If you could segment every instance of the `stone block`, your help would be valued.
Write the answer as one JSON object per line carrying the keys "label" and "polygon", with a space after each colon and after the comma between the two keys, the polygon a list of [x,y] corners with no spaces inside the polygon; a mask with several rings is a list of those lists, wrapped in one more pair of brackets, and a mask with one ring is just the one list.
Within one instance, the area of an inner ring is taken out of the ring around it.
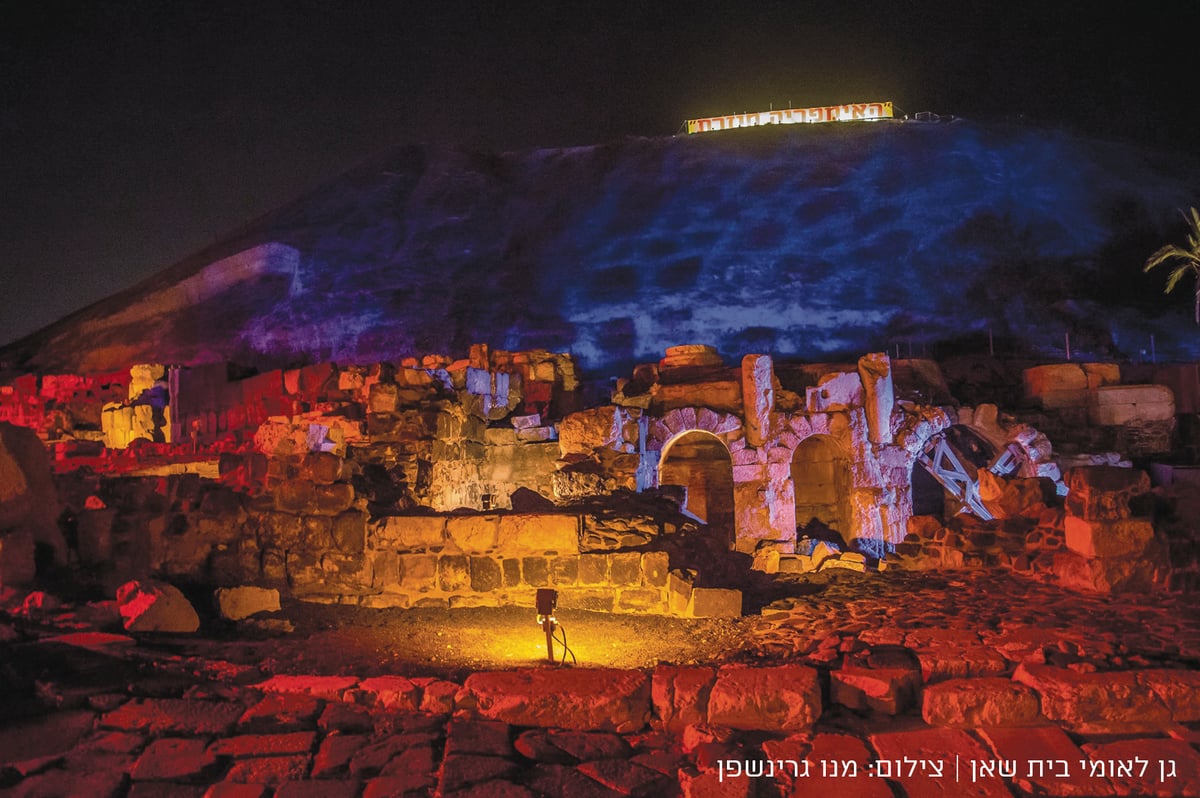
{"label": "stone block", "polygon": [[498,590],[502,584],[502,573],[499,561],[492,557],[470,557],[470,582],[471,590],[477,592],[492,592]]}
{"label": "stone block", "polygon": [[544,557],[526,557],[521,560],[523,582],[532,587],[544,587],[550,585],[550,558]]}
{"label": "stone block", "polygon": [[1130,518],[1112,521],[1090,521],[1068,515],[1065,519],[1065,538],[1068,549],[1088,558],[1136,556],[1142,554],[1154,538],[1154,530],[1150,521]]}
{"label": "stone block", "polygon": [[229,620],[238,621],[261,612],[277,612],[281,610],[279,590],[251,586],[241,586],[232,588],[220,588],[215,591],[214,597],[220,617]]}
{"label": "stone block", "polygon": [[1082,673],[1064,668],[1024,663],[1016,669],[1013,680],[1032,689],[1039,696],[1041,712],[1047,718],[1077,733],[1090,734],[1148,732],[1160,730],[1172,721],[1171,710],[1157,694],[1140,681],[1136,672],[1128,671]]}
{"label": "stone block", "polygon": [[1090,423],[1102,426],[1122,426],[1157,421],[1172,421],[1175,415],[1174,395],[1168,387],[1159,385],[1115,385],[1096,389],[1091,395],[1088,408]]}
{"label": "stone block", "polygon": [[609,571],[610,555],[602,554],[582,554],[579,558],[579,569],[578,580],[581,585],[598,585],[610,583]]}
{"label": "stone block", "polygon": [[442,555],[437,558],[438,585],[441,590],[447,592],[456,592],[468,589],[470,584],[470,558],[465,555]]}
{"label": "stone block", "polygon": [[292,479],[282,483],[275,491],[276,508],[282,512],[293,513],[300,513],[308,511],[315,507],[316,497],[314,484],[311,480],[301,479]]}
{"label": "stone block", "polygon": [[896,716],[914,705],[921,680],[919,672],[910,669],[894,668],[869,669],[850,666],[831,672],[831,701],[856,710],[870,710]]}
{"label": "stone block", "polygon": [[1065,502],[1068,515],[1091,520],[1113,520],[1131,517],[1130,500],[1151,491],[1149,475],[1141,470],[1111,466],[1082,466],[1070,469],[1065,476],[1068,492]]}
{"label": "stone block", "polygon": [[694,572],[679,569],[669,571],[667,588],[668,594],[668,609],[671,614],[681,616],[687,615],[690,606],[693,589]]}
{"label": "stone block", "polygon": [[502,585],[507,588],[519,587],[521,583],[521,560],[516,558],[508,557],[500,560]]}
{"label": "stone block", "polygon": [[371,544],[377,547],[389,547],[401,550],[422,550],[439,548],[445,544],[446,518],[439,516],[390,516],[382,519],[372,527]]}
{"label": "stone block", "polygon": [[580,521],[578,515],[548,514],[515,514],[502,516],[499,523],[498,536],[498,546],[506,552],[555,553],[562,555],[579,553]]}
{"label": "stone block", "polygon": [[620,586],[634,586],[641,584],[641,565],[642,555],[638,552],[619,552],[610,555],[609,577],[612,584]]}
{"label": "stone block", "polygon": [[125,630],[134,632],[193,633],[199,630],[199,617],[191,604],[179,589],[167,583],[144,580],[135,580],[122,585],[117,591],[117,604]]}
{"label": "stone block", "polygon": [[669,568],[669,556],[667,552],[646,552],[641,555],[642,583],[650,587],[663,588],[667,587]]}
{"label": "stone block", "polygon": [[355,499],[355,493],[353,487],[347,483],[337,483],[326,485],[316,485],[314,489],[315,507],[316,512],[327,515],[336,515],[350,509]]}
{"label": "stone block", "polygon": [[579,583],[579,573],[580,559],[576,556],[560,556],[550,558],[550,581],[557,586],[571,586]]}
{"label": "stone block", "polygon": [[516,430],[511,427],[490,427],[485,430],[484,442],[489,445],[494,446],[511,446],[515,444],[517,439]]}
{"label": "stone block", "polygon": [[1102,593],[1143,590],[1152,587],[1157,562],[1152,559],[1122,557],[1102,558],[1089,558],[1071,551],[1059,551],[1054,553],[1052,561],[1052,572],[1055,579],[1064,587],[1077,590]]}
{"label": "stone block", "polygon": [[556,428],[552,426],[540,426],[517,430],[516,435],[517,441],[524,443],[542,442],[553,441],[557,439],[557,435]]}
{"label": "stone block", "polygon": [[740,617],[742,613],[742,594],[740,590],[720,588],[704,588],[696,587],[691,590],[691,594],[686,613],[688,617],[701,618],[721,618]]}
{"label": "stone block", "polygon": [[947,726],[961,728],[975,728],[1031,725],[1039,718],[1039,698],[1029,687],[1009,679],[993,678],[952,679],[927,686],[923,693],[922,716],[925,722],[933,726]]}
{"label": "stone block", "polygon": [[465,516],[452,516],[446,520],[446,537],[462,551],[468,553],[490,552],[497,547],[497,537],[500,524],[500,517],[495,515],[469,515]]}
{"label": "stone block", "polygon": [[816,669],[801,665],[783,665],[767,667],[756,667],[741,665],[725,665],[719,669],[708,699],[708,725],[748,731],[791,732],[809,732],[822,712],[821,691]]}
{"label": "stone block", "polygon": [[1022,373],[1025,397],[1044,408],[1057,408],[1086,405],[1088,393],[1088,377],[1078,364],[1051,364],[1027,369]]}
{"label": "stone block", "polygon": [[407,590],[430,590],[437,587],[438,565],[438,556],[429,554],[411,554],[399,556],[398,568],[400,576],[400,586]]}
{"label": "stone block", "polygon": [[342,458],[330,452],[314,452],[307,455],[304,460],[301,473],[303,477],[318,485],[330,485],[338,481],[341,476],[343,460]]}
{"label": "stone block", "polygon": [[395,413],[398,409],[400,404],[399,395],[399,387],[394,383],[387,383],[377,382],[370,385],[368,396],[368,412],[372,414],[388,414]]}
{"label": "stone block", "polygon": [[334,546],[340,551],[347,554],[361,554],[365,550],[367,514],[356,511],[348,511],[340,514],[332,519],[330,533]]}
{"label": "stone block", "polygon": [[584,610],[598,612],[612,612],[614,607],[614,592],[610,589],[598,588],[568,587],[559,590],[558,606],[563,609],[574,610]]}
{"label": "stone block", "polygon": [[558,441],[561,454],[590,454],[597,449],[611,446],[620,442],[622,438],[622,429],[626,419],[626,412],[617,406],[603,406],[569,414],[558,423]]}
{"label": "stone block", "polygon": [[[1033,727],[986,727],[978,731],[997,759],[1021,763],[1050,762],[1057,766],[1019,767],[1012,781],[1025,794],[1059,796],[1094,796],[1111,794],[1111,787],[1107,779],[1090,777],[1087,771],[1072,770],[1071,765],[1085,760],[1083,753],[1063,730],[1056,726],[1041,725]],[[1069,763],[1067,768],[1062,768],[1061,761]]]}
{"label": "stone block", "polygon": [[617,611],[634,612],[643,612],[661,614],[666,611],[665,592],[661,589],[636,587],[619,590],[616,605]]}
{"label": "stone block", "polygon": [[686,667],[670,665],[660,665],[654,671],[652,677],[652,699],[655,713],[666,732],[681,733],[685,727],[705,724],[707,720],[709,695],[716,679],[716,670],[710,667]]}

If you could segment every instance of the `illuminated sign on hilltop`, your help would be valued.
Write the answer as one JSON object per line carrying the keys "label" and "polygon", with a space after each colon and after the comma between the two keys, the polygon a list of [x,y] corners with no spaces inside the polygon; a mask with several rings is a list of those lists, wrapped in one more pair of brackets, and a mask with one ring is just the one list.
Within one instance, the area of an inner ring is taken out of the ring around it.
{"label": "illuminated sign on hilltop", "polygon": [[809,108],[791,109],[688,120],[686,124],[688,134],[745,127],[779,124],[793,124],[885,119],[893,117],[893,104],[889,102],[872,102]]}

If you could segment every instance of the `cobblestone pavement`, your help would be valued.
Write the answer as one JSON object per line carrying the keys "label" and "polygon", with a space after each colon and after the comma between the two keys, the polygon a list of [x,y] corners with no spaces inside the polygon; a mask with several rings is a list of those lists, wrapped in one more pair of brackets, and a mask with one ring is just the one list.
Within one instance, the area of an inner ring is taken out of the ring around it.
{"label": "cobblestone pavement", "polygon": [[[535,669],[443,678],[400,662],[393,673],[355,673],[336,652],[289,669],[281,657],[306,636],[303,628],[255,663],[219,657],[220,648],[129,637],[91,628],[70,612],[42,624],[14,616],[0,624],[0,795],[29,796],[577,796],[660,795],[715,796],[1200,795],[1200,612],[1188,595],[1084,597],[1007,574],[963,571],[933,573],[835,574],[777,583],[761,614],[733,622],[699,662],[621,670]],[[344,635],[389,634],[386,623],[366,629],[343,628]]]}

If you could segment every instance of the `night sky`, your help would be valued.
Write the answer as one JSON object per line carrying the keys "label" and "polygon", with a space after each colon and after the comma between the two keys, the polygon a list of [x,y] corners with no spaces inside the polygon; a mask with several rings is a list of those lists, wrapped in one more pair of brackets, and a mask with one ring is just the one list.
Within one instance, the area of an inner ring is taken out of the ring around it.
{"label": "night sky", "polygon": [[681,3],[295,2],[0,2],[0,309],[0,343],[15,339],[160,270],[387,147],[416,141],[495,149],[598,143],[628,135],[671,136],[686,118],[785,107],[891,99],[899,114],[929,111],[980,120],[1019,119],[1191,153],[1200,117],[1194,42],[1200,14],[1195,3],[1148,2],[1105,11],[1095,3],[846,2]]}

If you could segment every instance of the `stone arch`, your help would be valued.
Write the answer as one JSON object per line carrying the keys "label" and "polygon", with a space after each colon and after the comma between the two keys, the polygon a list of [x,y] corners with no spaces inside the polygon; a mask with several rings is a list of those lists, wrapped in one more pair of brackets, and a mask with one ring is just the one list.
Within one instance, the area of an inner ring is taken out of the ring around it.
{"label": "stone arch", "polygon": [[672,437],[662,449],[658,468],[660,485],[675,485],[684,488],[685,494],[682,509],[711,528],[721,530],[732,542],[734,534],[734,491],[732,458],[726,443],[718,436],[706,430],[686,430]]}
{"label": "stone arch", "polygon": [[808,437],[799,442],[793,453],[790,470],[794,496],[796,525],[803,527],[815,520],[838,533],[847,543],[853,534],[850,498],[852,487],[851,458],[831,435],[817,434]]}

